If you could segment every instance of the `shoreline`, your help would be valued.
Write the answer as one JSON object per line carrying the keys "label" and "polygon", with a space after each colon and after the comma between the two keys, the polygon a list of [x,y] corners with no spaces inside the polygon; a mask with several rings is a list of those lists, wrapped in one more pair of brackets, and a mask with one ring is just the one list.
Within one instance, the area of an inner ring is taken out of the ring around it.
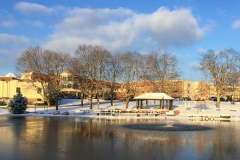
{"label": "shoreline", "polygon": [[72,118],[85,118],[102,119],[106,119],[125,120],[176,120],[195,121],[201,121],[208,122],[206,121],[212,122],[217,121],[215,122],[222,121],[236,122],[236,121],[240,122],[240,116],[230,116],[230,118],[214,118],[208,119],[200,118],[201,115],[204,115],[202,114],[200,114],[196,117],[189,117],[185,115],[181,115],[169,116],[163,114],[163,115],[154,116],[154,115],[149,116],[147,115],[141,116],[137,116],[136,113],[130,113],[128,116],[128,113],[121,113],[120,116],[118,114],[114,116],[110,115],[96,115],[91,113],[87,114],[78,115],[78,114],[71,113],[68,115],[61,115],[61,113],[58,115],[53,115],[53,113],[51,112],[45,112],[41,111],[24,113],[25,114],[17,114],[7,113],[1,114],[1,109],[0,112],[0,116],[19,117],[62,117],[67,118],[65,117]]}
{"label": "shoreline", "polygon": [[[125,103],[121,102],[115,102],[113,106],[108,101],[104,102],[104,101],[100,103],[99,107],[95,103],[93,106],[93,110],[89,109],[89,106],[85,103],[83,107],[79,104],[80,100],[73,101],[65,100],[69,103],[63,103],[59,105],[58,111],[60,111],[60,115],[53,115],[53,113],[56,109],[54,105],[49,108],[45,106],[36,106],[32,105],[32,106],[29,105],[26,111],[28,113],[20,114],[15,114],[9,113],[5,106],[0,106],[0,116],[26,116],[59,117],[73,117],[88,118],[121,119],[159,119],[174,120],[179,119],[177,120],[200,121],[198,120],[211,121],[227,120],[234,121],[240,121],[240,103],[233,104],[226,102],[221,103],[221,108],[217,109],[214,102],[207,102],[203,105],[199,105],[197,101],[174,101],[173,106],[174,106],[173,110],[177,110],[180,112],[179,115],[173,115],[159,114],[156,117],[154,114],[148,115],[141,113],[139,118],[136,113],[120,113],[116,111],[115,116],[109,115],[97,115],[93,111],[97,109],[102,110],[115,109],[126,110]],[[135,109],[136,104],[134,100],[129,103],[129,109]],[[88,109],[89,113],[82,112],[77,114],[73,114],[81,110],[83,111]],[[230,116],[230,118],[221,118],[220,115]],[[69,115],[61,115],[65,111],[69,112]],[[149,109],[153,107],[153,105],[149,105]]]}

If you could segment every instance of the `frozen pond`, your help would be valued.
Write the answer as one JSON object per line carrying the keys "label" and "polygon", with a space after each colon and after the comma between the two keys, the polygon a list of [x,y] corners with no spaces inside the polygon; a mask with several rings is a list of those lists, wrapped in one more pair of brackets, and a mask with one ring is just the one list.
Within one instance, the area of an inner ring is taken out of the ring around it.
{"label": "frozen pond", "polygon": [[193,121],[153,119],[111,119],[68,117],[16,117],[0,116],[0,159],[16,160],[19,159],[70,159],[99,160],[112,159],[116,160],[129,159],[135,160],[136,159],[146,160],[153,159],[207,159],[239,159],[240,155],[240,132],[239,121],[232,122],[226,121]]}

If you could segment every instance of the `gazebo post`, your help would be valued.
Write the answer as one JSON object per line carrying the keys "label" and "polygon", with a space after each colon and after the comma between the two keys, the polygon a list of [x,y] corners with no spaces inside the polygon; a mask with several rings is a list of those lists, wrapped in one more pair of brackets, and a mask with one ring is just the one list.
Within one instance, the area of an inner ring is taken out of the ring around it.
{"label": "gazebo post", "polygon": [[138,108],[138,100],[136,98],[136,108]]}
{"label": "gazebo post", "polygon": [[148,100],[146,100],[146,109],[148,109]]}
{"label": "gazebo post", "polygon": [[156,100],[154,100],[154,107],[155,109],[156,101]]}
{"label": "gazebo post", "polygon": [[168,110],[170,110],[169,105],[169,100],[166,100],[168,108]]}
{"label": "gazebo post", "polygon": [[164,109],[164,100],[162,98],[160,101],[160,105],[161,109]]}
{"label": "gazebo post", "polygon": [[169,110],[172,110],[173,100],[169,100],[168,105],[169,103]]}
{"label": "gazebo post", "polygon": [[144,106],[143,105],[143,100],[141,100],[141,104],[140,107]]}

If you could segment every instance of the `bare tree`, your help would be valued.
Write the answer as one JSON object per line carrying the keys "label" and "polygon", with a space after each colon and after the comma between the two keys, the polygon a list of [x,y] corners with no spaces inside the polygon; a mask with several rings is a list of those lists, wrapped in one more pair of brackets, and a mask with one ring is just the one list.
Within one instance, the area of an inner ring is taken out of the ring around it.
{"label": "bare tree", "polygon": [[148,54],[147,59],[148,61],[146,66],[147,66],[149,72],[146,73],[148,73],[147,76],[145,76],[148,80],[152,81],[155,88],[157,92],[164,92],[168,93],[169,92],[168,89],[171,88],[167,85],[171,85],[170,83],[175,81],[171,81],[169,80],[173,80],[179,77],[180,73],[177,68],[178,61],[176,56],[169,53],[165,51],[166,52],[162,53],[158,50],[155,50]]}
{"label": "bare tree", "polygon": [[220,98],[222,95],[224,86],[235,79],[236,71],[238,70],[240,62],[239,60],[239,56],[240,56],[239,52],[233,49],[225,49],[225,50],[218,52],[212,51],[214,50],[209,50],[205,53],[203,53],[199,56],[201,56],[200,61],[201,69],[205,74],[209,74],[211,77],[213,82],[216,89],[217,99],[217,108],[220,108]]}
{"label": "bare tree", "polygon": [[92,102],[94,94],[96,96],[98,101],[97,103],[99,104],[99,99],[98,95],[100,94],[100,90],[101,90],[104,84],[103,79],[105,73],[108,69],[106,63],[107,65],[108,60],[107,60],[110,56],[110,52],[106,49],[100,46],[84,45],[79,45],[75,52],[76,59],[77,58],[78,58],[83,67],[82,70],[84,71],[85,75],[88,80],[88,87],[82,87],[81,85],[81,90],[89,97],[90,101],[90,109],[92,109]]}
{"label": "bare tree", "polygon": [[61,88],[60,87],[60,76],[59,76],[62,71],[66,69],[66,64],[68,60],[69,56],[69,55],[61,52],[57,52],[49,50],[44,50],[39,47],[31,47],[24,51],[23,54],[17,59],[16,68],[17,70],[24,74],[25,80],[30,83],[32,87],[36,88],[36,90],[39,90],[39,82],[41,87],[42,92],[39,92],[47,103],[50,108],[51,102],[51,100],[54,96],[56,99],[56,110],[58,110],[58,96],[60,92]]}
{"label": "bare tree", "polygon": [[209,96],[210,88],[209,84],[205,82],[202,80],[200,80],[197,85],[197,89],[196,87],[193,97],[194,100],[201,101],[208,101]]}
{"label": "bare tree", "polygon": [[238,69],[239,70],[235,70],[235,74],[234,72],[230,80],[229,81],[226,85],[226,86],[223,87],[223,93],[226,93],[224,94],[228,93],[227,98],[227,99],[230,98],[232,102],[232,104],[235,104],[235,90],[236,92],[238,85],[239,87],[240,74],[240,70]]}
{"label": "bare tree", "polygon": [[71,58],[68,64],[68,69],[72,72],[73,76],[73,80],[76,85],[75,87],[80,90],[81,94],[80,92],[81,106],[85,105],[83,101],[86,95],[88,95],[88,92],[85,91],[88,91],[88,87],[90,84],[91,83],[90,80],[88,80],[86,73],[86,71],[83,65],[79,59],[79,58],[74,57],[72,58]]}
{"label": "bare tree", "polygon": [[128,106],[130,99],[134,97],[138,84],[142,79],[145,71],[144,64],[144,60],[143,56],[139,53],[135,52],[125,52],[121,57],[121,62],[123,69],[123,71],[120,77],[120,81],[123,82],[122,85],[124,93],[125,94],[124,97],[126,104],[126,108],[128,108]]}
{"label": "bare tree", "polygon": [[110,92],[109,92],[111,100],[111,105],[113,105],[113,101],[115,98],[115,89],[116,91],[118,84],[117,86],[117,81],[119,78],[119,77],[123,71],[123,66],[121,64],[121,59],[122,53],[119,52],[115,54],[110,57],[108,65],[109,65],[109,70],[105,73],[106,77],[105,77],[108,82],[109,82],[110,86]]}

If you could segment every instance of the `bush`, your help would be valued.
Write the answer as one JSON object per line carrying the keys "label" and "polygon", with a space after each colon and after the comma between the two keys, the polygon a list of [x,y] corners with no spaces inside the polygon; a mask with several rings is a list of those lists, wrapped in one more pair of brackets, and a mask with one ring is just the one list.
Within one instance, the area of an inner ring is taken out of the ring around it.
{"label": "bush", "polygon": [[6,100],[0,99],[0,106],[6,106],[8,104],[4,101]]}
{"label": "bush", "polygon": [[9,100],[11,101],[7,104],[7,108],[10,113],[17,114],[21,114],[25,112],[27,108],[28,101],[27,98],[23,97],[21,93],[19,92],[15,95],[14,96],[12,100]]}

